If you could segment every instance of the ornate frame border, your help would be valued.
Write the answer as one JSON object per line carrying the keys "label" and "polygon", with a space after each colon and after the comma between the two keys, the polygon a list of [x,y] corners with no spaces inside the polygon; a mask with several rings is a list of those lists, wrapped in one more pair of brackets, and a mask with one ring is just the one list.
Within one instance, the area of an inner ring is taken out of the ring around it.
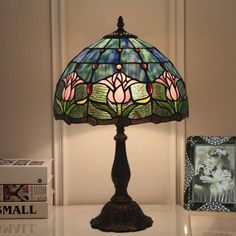
{"label": "ornate frame border", "polygon": [[[196,145],[203,145],[201,144],[216,146],[227,144],[235,145],[236,150],[236,137],[224,136],[190,136],[187,140],[186,146],[185,161],[185,173],[184,196],[184,207],[186,210],[205,211],[215,211],[232,212],[236,211],[236,201],[233,203],[224,203],[216,201],[202,202],[194,202],[192,198],[193,198],[192,194],[193,188],[193,179],[195,172],[194,164],[195,160],[195,149]],[[236,167],[233,173],[235,185],[235,200],[236,198]]]}

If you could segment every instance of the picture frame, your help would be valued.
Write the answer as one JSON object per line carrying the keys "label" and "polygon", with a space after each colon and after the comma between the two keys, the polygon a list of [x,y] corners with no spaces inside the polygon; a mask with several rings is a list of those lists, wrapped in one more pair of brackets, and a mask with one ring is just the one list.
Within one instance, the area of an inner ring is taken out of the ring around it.
{"label": "picture frame", "polygon": [[236,176],[235,178],[236,171],[236,137],[226,136],[189,136],[186,143],[185,166],[185,174],[184,197],[184,207],[186,210],[205,211],[213,211],[236,212]]}

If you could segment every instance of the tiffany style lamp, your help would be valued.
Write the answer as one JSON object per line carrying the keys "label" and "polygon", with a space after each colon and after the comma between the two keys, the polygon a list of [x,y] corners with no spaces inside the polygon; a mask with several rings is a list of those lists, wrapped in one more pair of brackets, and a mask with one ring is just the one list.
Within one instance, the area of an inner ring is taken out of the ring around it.
{"label": "tiffany style lamp", "polygon": [[117,129],[117,133],[114,138],[116,142],[115,156],[112,171],[112,178],[115,188],[115,193],[109,202],[105,204],[100,214],[90,222],[92,227],[105,231],[121,232],[136,231],[142,230],[152,225],[152,219],[144,214],[138,204],[131,198],[127,192],[127,188],[130,177],[130,170],[126,154],[125,142],[127,137],[124,133],[125,126],[149,122],[158,123],[172,121],[174,120],[179,121],[188,116],[188,103],[185,85],[180,75],[172,64],[159,50],[135,36],[124,30],[123,18],[119,17],[117,25],[118,29],[85,49],[74,58],[68,65],[58,82],[55,93],[54,106],[54,113],[55,119],[64,120],[67,124],[78,123],[88,123],[92,125],[98,125],[115,124]]}

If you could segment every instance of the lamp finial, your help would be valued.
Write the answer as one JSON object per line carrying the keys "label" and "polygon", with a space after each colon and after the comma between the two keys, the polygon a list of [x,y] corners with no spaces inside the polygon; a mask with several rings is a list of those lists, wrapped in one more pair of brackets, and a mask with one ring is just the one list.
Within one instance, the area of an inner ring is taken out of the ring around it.
{"label": "lamp finial", "polygon": [[119,16],[117,26],[118,26],[118,30],[117,30],[119,34],[122,34],[124,32],[124,28],[122,27],[124,27],[124,23],[123,18],[122,16]]}
{"label": "lamp finial", "polygon": [[118,29],[112,33],[104,36],[103,38],[137,38],[137,36],[129,33],[124,29],[124,21],[122,16],[119,16],[118,18],[117,25]]}

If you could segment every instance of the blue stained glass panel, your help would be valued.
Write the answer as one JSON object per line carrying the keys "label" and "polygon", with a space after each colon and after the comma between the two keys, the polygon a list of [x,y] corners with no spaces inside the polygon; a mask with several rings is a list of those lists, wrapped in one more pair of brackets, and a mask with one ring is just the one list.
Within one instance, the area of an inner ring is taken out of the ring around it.
{"label": "blue stained glass panel", "polygon": [[92,49],[84,58],[81,62],[83,63],[85,62],[89,62],[96,63],[97,60],[100,55],[100,49]]}
{"label": "blue stained glass panel", "polygon": [[94,83],[95,83],[101,80],[102,79],[103,79],[112,75],[116,72],[116,69],[114,64],[99,64],[96,70],[94,71],[91,82]]}
{"label": "blue stained glass panel", "polygon": [[158,78],[164,71],[164,68],[158,63],[150,63],[149,65],[148,63],[148,68],[147,72],[150,83],[151,82]]}
{"label": "blue stained glass panel", "polygon": [[157,57],[160,62],[167,62],[168,60],[162,53],[155,48],[151,48],[150,51],[155,55],[153,56]]}
{"label": "blue stained glass panel", "polygon": [[119,39],[112,39],[106,46],[106,48],[119,48]]}
{"label": "blue stained glass panel", "polygon": [[98,61],[98,63],[114,63],[118,64],[119,62],[119,55],[117,51],[115,50],[117,49],[106,49],[101,55]]}
{"label": "blue stained glass panel", "polygon": [[143,47],[152,48],[153,48],[153,46],[140,39],[137,39],[137,41],[139,41],[142,45],[143,43]]}
{"label": "blue stained glass panel", "polygon": [[173,75],[179,78],[181,78],[181,76],[171,62],[165,62],[167,63],[163,63],[163,67]]}
{"label": "blue stained glass panel", "polygon": [[85,82],[89,82],[93,71],[92,66],[91,64],[80,64],[78,68],[76,70],[77,73],[80,78]]}
{"label": "blue stained glass panel", "polygon": [[91,49],[85,48],[87,49],[85,49],[73,59],[72,58],[72,62],[77,62],[77,63],[81,62],[81,61],[87,54]]}
{"label": "blue stained glass panel", "polygon": [[96,46],[97,45],[104,40],[103,38],[101,39],[88,47],[89,48],[95,48]]}
{"label": "blue stained glass panel", "polygon": [[123,64],[123,66],[122,71],[128,76],[139,81],[143,82],[147,82],[148,80],[146,75],[144,71],[141,67],[140,64]]}
{"label": "blue stained glass panel", "polygon": [[145,63],[152,62],[158,62],[157,58],[147,49],[139,49],[139,53],[144,63],[145,61]]}
{"label": "blue stained glass panel", "polygon": [[123,48],[134,48],[132,44],[130,43],[128,38],[122,38],[124,39],[120,39],[120,47]]}
{"label": "blue stained glass panel", "polygon": [[95,48],[104,48],[111,39],[105,39],[103,40],[94,47]]}
{"label": "blue stained glass panel", "polygon": [[130,62],[128,63],[132,62],[133,64],[133,62],[137,63],[141,62],[140,63],[142,62],[137,52],[133,49],[123,49],[122,53],[121,54],[121,63],[125,63]]}
{"label": "blue stained glass panel", "polygon": [[77,65],[77,63],[69,63],[68,65],[62,74],[60,78],[61,79],[62,79],[75,70],[75,69]]}
{"label": "blue stained glass panel", "polygon": [[144,48],[146,47],[135,39],[131,38],[129,39],[132,44],[133,44],[135,48]]}
{"label": "blue stained glass panel", "polygon": [[88,47],[91,48],[102,48],[106,46],[106,44],[111,40],[109,39],[102,39],[98,41],[97,42],[90,46]]}

